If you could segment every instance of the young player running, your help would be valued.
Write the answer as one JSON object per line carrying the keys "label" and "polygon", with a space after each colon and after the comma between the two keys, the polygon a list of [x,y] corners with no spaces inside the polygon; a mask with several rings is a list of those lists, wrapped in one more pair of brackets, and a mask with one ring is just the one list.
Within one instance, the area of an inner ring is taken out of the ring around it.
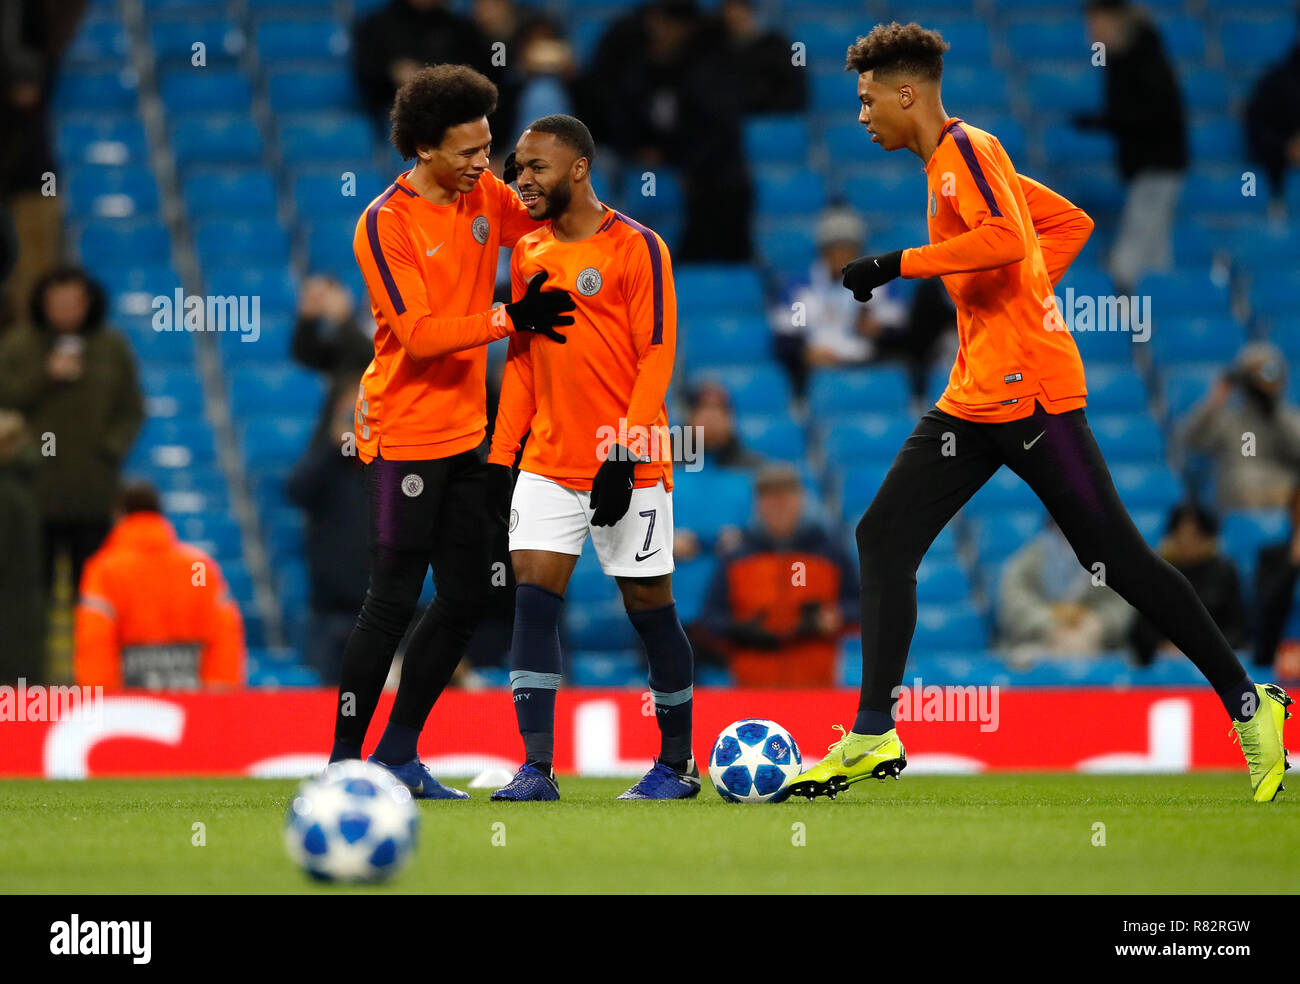
{"label": "young player running", "polygon": [[860,121],[885,150],[909,149],[926,164],[930,245],[855,260],[843,270],[843,284],[861,301],[894,277],[942,277],[958,311],[960,349],[945,392],[904,444],[856,530],[861,572],[862,684],[857,720],[822,761],[792,781],[792,794],[810,797],[834,794],[861,779],[899,774],[907,760],[892,717],[895,688],[901,684],[916,619],[916,571],[931,542],[966,501],[1004,464],[1016,472],[1038,495],[1087,570],[1103,563],[1107,584],[1158,627],[1205,675],[1227,709],[1246,759],[1255,800],[1273,800],[1287,766],[1282,730],[1290,698],[1274,684],[1254,684],[1185,578],[1147,546],[1121,502],[1084,415],[1086,388],[1080,355],[1053,302],[1053,286],[1081,249],[1093,225],[1084,213],[1042,186],[1018,175],[997,138],[945,113],[939,96],[944,51],[949,47],[936,32],[897,23],[878,26],[848,49],[847,68],[859,73]]}
{"label": "young player running", "polygon": [[356,406],[356,446],[364,464],[369,508],[371,563],[369,589],[344,653],[331,761],[358,757],[397,647],[412,620],[427,570],[432,566],[437,596],[412,631],[390,720],[371,759],[389,769],[421,798],[465,799],[467,794],[441,786],[420,762],[415,747],[423,724],[462,656],[490,591],[490,516],[485,508],[486,344],[513,332],[565,341],[553,329],[573,322],[561,313],[574,305],[563,291],[542,291],[539,277],[502,310],[490,310],[499,250],[537,227],[512,191],[487,169],[491,136],[486,116],[496,107],[497,89],[487,78],[463,66],[441,65],[422,70],[398,91],[392,113],[392,140],[399,153],[417,164],[370,204],[356,226],[354,250],[366,282],[376,323],[375,357],[362,378]]}
{"label": "young player running", "polygon": [[[645,644],[662,747],[653,768],[620,799],[671,799],[695,797],[701,785],[691,749],[693,654],[677,615],[671,585],[673,534],[671,453],[664,400],[673,368],[676,339],[675,293],[668,251],[658,234],[600,203],[589,180],[595,145],[586,126],[572,116],[554,115],[535,120],[519,139],[516,152],[519,193],[531,216],[551,224],[520,239],[512,259],[513,291],[518,297],[528,279],[544,271],[549,282],[571,289],[577,305],[569,344],[560,348],[520,335],[511,340],[489,460],[496,509],[509,516],[511,557],[518,584],[510,665],[513,695],[526,763],[493,800],[557,800],[560,793],[552,770],[555,699],[562,669],[558,630],[567,583],[589,533],[604,572],[615,577],[631,621]],[[513,496],[511,469],[524,435],[531,429]]]}

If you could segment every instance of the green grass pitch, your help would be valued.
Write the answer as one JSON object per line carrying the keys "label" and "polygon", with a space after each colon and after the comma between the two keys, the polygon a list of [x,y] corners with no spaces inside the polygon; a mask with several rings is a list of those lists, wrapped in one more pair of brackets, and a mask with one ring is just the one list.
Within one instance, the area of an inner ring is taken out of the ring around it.
{"label": "green grass pitch", "polygon": [[[748,806],[725,804],[707,786],[695,802],[615,803],[627,781],[560,779],[564,800],[555,804],[494,804],[479,790],[471,803],[422,803],[422,830],[417,855],[390,885],[360,891],[428,893],[801,893],[806,892],[1083,893],[1293,893],[1300,890],[1300,808],[1295,794],[1284,793],[1271,805],[1250,802],[1245,774],[1184,776],[999,775],[975,777],[909,776],[898,782],[859,784],[837,799]],[[281,822],[294,782],[202,779],[68,782],[0,781],[0,883],[7,893],[336,893],[350,889],[315,885],[291,866],[281,846]],[[196,824],[201,824],[206,846],[194,846]]]}

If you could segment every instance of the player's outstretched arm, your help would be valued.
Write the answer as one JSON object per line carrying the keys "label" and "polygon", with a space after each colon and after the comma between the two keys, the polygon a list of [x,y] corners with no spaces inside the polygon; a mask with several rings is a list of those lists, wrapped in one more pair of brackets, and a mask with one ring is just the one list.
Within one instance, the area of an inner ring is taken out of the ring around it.
{"label": "player's outstretched arm", "polygon": [[1055,286],[1064,275],[1087,241],[1094,227],[1094,223],[1084,210],[1048,187],[1022,174],[1017,174],[1038,238],[1039,248],[1047,267],[1051,283]]}
{"label": "player's outstretched arm", "polygon": [[[510,340],[498,403],[498,408],[488,457],[490,512],[499,521],[508,525],[513,479],[512,470],[516,456],[536,414],[533,366],[530,349],[532,338],[528,335],[517,335]],[[512,294],[517,297],[524,293],[523,280],[516,262],[512,256]]]}

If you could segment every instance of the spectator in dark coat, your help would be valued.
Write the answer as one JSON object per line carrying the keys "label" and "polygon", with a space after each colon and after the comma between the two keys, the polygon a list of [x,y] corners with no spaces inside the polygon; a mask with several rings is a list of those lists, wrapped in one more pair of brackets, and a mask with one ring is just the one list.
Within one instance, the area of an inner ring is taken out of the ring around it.
{"label": "spectator in dark coat", "polygon": [[449,10],[446,0],[393,0],[359,19],[353,27],[353,46],[354,69],[364,105],[372,115],[386,121],[397,90],[415,71],[428,65],[442,63],[467,64],[496,82],[500,80],[501,67],[493,64],[491,40],[485,37],[473,21]]}
{"label": "spectator in dark coat", "polygon": [[1125,0],[1088,0],[1086,7],[1089,35],[1104,46],[1104,106],[1101,112],[1074,117],[1077,126],[1107,131],[1116,139],[1117,165],[1128,188],[1120,229],[1110,258],[1110,270],[1121,293],[1130,293],[1144,272],[1167,269],[1172,265],[1172,231],[1176,207],[1188,161],[1187,127],[1182,97],[1175,71],[1167,55],[1157,27],[1141,9]]}
{"label": "spectator in dark coat", "polygon": [[81,269],[63,266],[46,275],[33,291],[30,316],[35,329],[12,332],[0,342],[0,406],[22,412],[41,450],[35,485],[42,510],[46,584],[53,578],[56,557],[67,553],[72,565],[73,583],[79,585],[84,561],[98,549],[110,528],[119,493],[122,465],[144,421],[144,401],[137,380],[134,356],[125,337],[105,324],[106,301],[102,288]]}
{"label": "spectator in dark coat", "polygon": [[807,109],[807,68],[794,65],[790,40],[767,28],[758,19],[753,0],[724,0],[720,12],[724,33],[724,52],[731,62],[736,85],[743,98],[743,111],[750,114],[793,113]]}
{"label": "spectator in dark coat", "polygon": [[[1248,639],[1247,614],[1237,570],[1233,562],[1219,552],[1217,516],[1194,504],[1180,504],[1170,513],[1165,536],[1157,549],[1161,556],[1185,576],[1233,649],[1244,648]],[[1131,629],[1131,639],[1139,665],[1148,665],[1153,661],[1158,650],[1172,650],[1172,645],[1152,623],[1138,614]]]}
{"label": "spectator in dark coat", "polygon": [[0,684],[12,684],[22,677],[34,684],[45,680],[45,627],[42,583],[37,575],[42,562],[40,508],[33,488],[37,454],[19,414],[10,409],[0,412]]}
{"label": "spectator in dark coat", "polygon": [[764,468],[756,479],[758,524],[745,531],[738,545],[722,554],[695,633],[706,653],[722,649],[737,685],[778,687],[829,686],[836,684],[839,642],[858,621],[859,597],[857,564],[820,528],[805,521],[803,491],[798,473],[790,466],[776,465]]}
{"label": "spectator in dark coat", "polygon": [[1300,484],[1292,493],[1289,508],[1291,527],[1288,536],[1281,541],[1264,546],[1258,553],[1255,577],[1255,664],[1266,667],[1283,664],[1282,652],[1287,651],[1291,670],[1283,675],[1293,678],[1300,677],[1300,638],[1285,638],[1287,624],[1293,611],[1297,582],[1300,578]]}
{"label": "spectator in dark coat", "polygon": [[1300,167],[1300,39],[1287,55],[1268,69],[1253,88],[1245,109],[1245,128],[1247,144],[1252,158],[1263,165],[1268,181],[1274,211],[1280,210],[1284,200],[1287,169]]}
{"label": "spectator in dark coat", "polygon": [[340,435],[352,431],[355,405],[355,385],[340,389],[326,409],[329,424],[320,428],[288,477],[285,488],[288,499],[306,514],[304,537],[309,584],[309,616],[304,647],[305,662],[316,669],[325,685],[337,684],[345,646],[368,587],[369,550],[363,473],[357,457],[345,454]]}

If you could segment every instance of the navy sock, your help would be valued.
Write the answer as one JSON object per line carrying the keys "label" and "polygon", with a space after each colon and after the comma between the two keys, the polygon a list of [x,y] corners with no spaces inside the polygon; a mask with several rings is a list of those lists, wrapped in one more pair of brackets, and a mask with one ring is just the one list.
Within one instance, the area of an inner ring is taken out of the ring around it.
{"label": "navy sock", "polygon": [[693,694],[693,652],[678,617],[675,602],[658,608],[628,612],[630,619],[645,645],[649,667],[649,682],[661,735],[660,761],[680,771],[684,770],[691,757]]}
{"label": "navy sock", "polygon": [[417,757],[417,744],[421,729],[406,726],[390,719],[374,753],[374,758],[387,765],[401,765]]}
{"label": "navy sock", "polygon": [[533,584],[520,583],[516,589],[514,627],[510,656],[510,679],[518,724],[525,748],[525,761],[545,772],[549,772],[553,757],[555,706],[556,694],[561,678],[561,657],[558,628],[564,599],[559,595]]}
{"label": "navy sock", "polygon": [[882,735],[894,728],[895,724],[890,714],[886,712],[860,708],[851,731],[863,735]]}
{"label": "navy sock", "polygon": [[361,758],[361,745],[342,740],[336,738],[329,759],[330,763],[351,759],[357,759]]}
{"label": "navy sock", "polygon": [[1258,697],[1253,680],[1248,675],[1238,684],[1217,693],[1230,716],[1237,721],[1249,721],[1258,709]]}

